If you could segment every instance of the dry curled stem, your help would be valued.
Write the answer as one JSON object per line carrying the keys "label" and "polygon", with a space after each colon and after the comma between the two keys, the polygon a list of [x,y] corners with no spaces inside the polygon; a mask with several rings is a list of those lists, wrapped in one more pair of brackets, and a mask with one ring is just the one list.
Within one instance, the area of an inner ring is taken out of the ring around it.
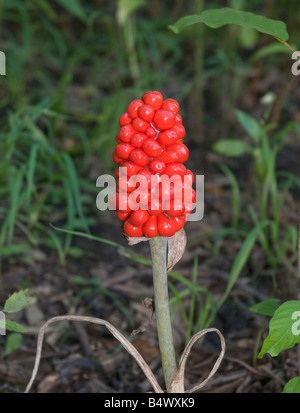
{"label": "dry curled stem", "polygon": [[83,321],[105,326],[110,332],[123,346],[134,358],[139,365],[146,376],[152,385],[155,392],[158,393],[163,393],[162,389],[157,382],[157,381],[148,365],[140,354],[132,344],[112,325],[107,321],[99,318],[84,316],[69,315],[61,316],[54,317],[48,320],[41,328],[38,335],[37,346],[37,350],[35,362],[31,378],[26,388],[25,393],[29,392],[37,374],[40,362],[43,342],[45,331],[50,324],[60,321]]}
{"label": "dry curled stem", "polygon": [[[192,393],[198,390],[204,386],[213,376],[216,372],[224,356],[226,347],[225,340],[223,336],[219,330],[215,328],[210,328],[201,331],[197,333],[191,338],[184,351],[182,355],[180,360],[178,369],[169,387],[168,392],[171,393]],[[186,391],[184,389],[184,377],[185,365],[190,352],[192,347],[197,340],[209,332],[216,332],[219,336],[221,344],[221,351],[218,358],[215,363],[209,375],[203,382],[196,386]]]}
{"label": "dry curled stem", "polygon": [[[36,377],[40,362],[45,331],[50,324],[60,321],[83,321],[105,326],[110,332],[134,358],[148,379],[156,393],[165,393],[158,383],[150,368],[141,355],[136,349],[125,337],[122,333],[107,321],[99,318],[85,316],[69,315],[64,316],[59,316],[49,319],[41,328],[38,335],[36,356],[31,378],[25,390],[25,394],[29,392]],[[206,384],[213,376],[217,370],[225,354],[225,341],[223,335],[215,328],[211,328],[199,332],[192,337],[185,349],[180,360],[179,367],[168,389],[168,393],[184,393],[184,375],[185,365],[191,349],[194,343],[202,336],[210,332],[215,332],[219,335],[221,343],[221,352],[212,370],[209,375],[201,384],[196,386],[191,389],[186,391],[186,393],[191,393],[198,390]]]}

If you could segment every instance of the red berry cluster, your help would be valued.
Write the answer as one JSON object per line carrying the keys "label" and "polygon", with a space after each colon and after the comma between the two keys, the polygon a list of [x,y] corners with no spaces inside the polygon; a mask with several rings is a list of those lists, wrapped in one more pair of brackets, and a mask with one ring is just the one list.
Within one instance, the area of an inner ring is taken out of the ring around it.
{"label": "red berry cluster", "polygon": [[[121,179],[119,170],[115,173],[118,180],[117,186],[116,203],[118,217],[124,222],[123,232],[130,237],[144,237],[152,238],[158,236],[170,237],[183,228],[188,215],[192,209],[191,203],[187,206],[184,202],[183,192],[190,190],[193,204],[195,200],[195,192],[192,187],[194,177],[192,172],[183,165],[187,160],[189,155],[189,149],[182,143],[185,135],[185,129],[182,124],[182,117],[178,114],[180,107],[177,101],[172,99],[163,100],[162,94],[157,91],[145,92],[140,100],[135,100],[130,103],[125,113],[120,117],[119,122],[121,128],[116,137],[117,145],[113,154],[113,159],[119,166],[127,168],[127,180]],[[149,184],[148,191],[139,196],[139,206],[136,208],[129,206],[128,197],[139,186],[129,178],[144,176]],[[164,177],[177,177],[181,184],[175,181],[165,187],[162,182]],[[120,208],[119,198],[125,191],[125,207]],[[156,182],[155,192],[150,183]],[[190,176],[188,185],[185,176]]]}

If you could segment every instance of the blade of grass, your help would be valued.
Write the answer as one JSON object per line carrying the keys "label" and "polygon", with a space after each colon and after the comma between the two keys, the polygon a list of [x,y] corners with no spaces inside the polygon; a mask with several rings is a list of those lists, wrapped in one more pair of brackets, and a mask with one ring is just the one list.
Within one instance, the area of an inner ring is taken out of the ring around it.
{"label": "blade of grass", "polygon": [[75,204],[78,214],[80,217],[84,226],[85,230],[89,233],[90,231],[83,213],[80,195],[80,190],[78,178],[73,162],[69,155],[63,152],[62,157],[62,161],[65,161],[66,168],[65,166],[64,168],[68,173],[73,194]]}
{"label": "blade of grass", "polygon": [[39,150],[38,145],[36,145],[36,144],[32,146],[30,153],[28,164],[28,171],[26,175],[27,180],[26,199],[27,207],[30,203],[30,201],[32,193],[34,189],[34,174],[36,166],[38,150]]}

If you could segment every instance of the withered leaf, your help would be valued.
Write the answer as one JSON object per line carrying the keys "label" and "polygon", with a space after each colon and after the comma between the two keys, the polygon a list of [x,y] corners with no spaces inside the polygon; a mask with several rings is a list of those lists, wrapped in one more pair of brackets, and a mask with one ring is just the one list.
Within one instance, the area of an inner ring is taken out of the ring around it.
{"label": "withered leaf", "polygon": [[168,274],[179,260],[180,260],[184,253],[187,241],[186,233],[185,233],[184,229],[181,229],[181,230],[175,233],[174,236],[168,238],[168,252],[167,269]]}
{"label": "withered leaf", "polygon": [[144,237],[129,237],[125,235],[128,242],[128,243],[129,246],[133,246],[141,242],[145,242],[150,240],[150,238]]}

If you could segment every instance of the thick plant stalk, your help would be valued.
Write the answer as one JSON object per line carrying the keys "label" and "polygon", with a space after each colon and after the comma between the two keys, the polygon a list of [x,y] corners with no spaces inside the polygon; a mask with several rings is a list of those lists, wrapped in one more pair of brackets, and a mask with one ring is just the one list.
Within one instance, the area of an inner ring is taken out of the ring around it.
{"label": "thick plant stalk", "polygon": [[150,239],[150,246],[152,259],[153,271],[154,298],[156,319],[159,344],[164,375],[167,391],[177,370],[176,360],[172,332],[168,296],[167,273],[167,238],[163,237],[158,237]]}

